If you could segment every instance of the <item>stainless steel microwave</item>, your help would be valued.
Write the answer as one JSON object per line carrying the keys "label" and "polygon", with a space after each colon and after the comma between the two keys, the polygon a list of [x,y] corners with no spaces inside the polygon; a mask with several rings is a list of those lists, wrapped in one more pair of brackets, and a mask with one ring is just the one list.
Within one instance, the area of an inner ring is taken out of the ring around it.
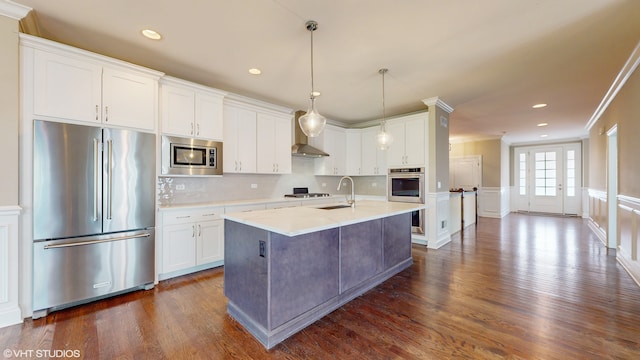
{"label": "stainless steel microwave", "polygon": [[161,175],[191,175],[202,176],[223,175],[222,157],[223,142],[187,138],[168,136],[162,136]]}

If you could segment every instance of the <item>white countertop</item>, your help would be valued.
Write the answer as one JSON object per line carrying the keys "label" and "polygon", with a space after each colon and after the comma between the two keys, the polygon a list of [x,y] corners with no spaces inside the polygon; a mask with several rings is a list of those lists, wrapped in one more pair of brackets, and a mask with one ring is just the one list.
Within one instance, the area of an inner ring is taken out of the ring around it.
{"label": "white countertop", "polygon": [[[304,207],[304,202],[306,201],[311,202],[325,200],[329,202],[333,201],[337,202],[345,200],[345,195],[331,195],[327,197],[317,197],[301,198],[287,197],[271,198],[255,199],[233,200],[198,203],[172,204],[168,204],[158,205],[157,210],[161,211],[183,209],[193,209],[209,207],[246,205],[253,205],[284,202],[302,202]],[[379,200],[383,201],[387,197],[382,196],[366,195],[360,195],[356,194],[356,199]]]}
{"label": "white countertop", "polygon": [[425,208],[425,204],[405,203],[366,200],[356,201],[356,208],[344,208],[327,210],[316,207],[300,207],[253,211],[247,212],[225,213],[222,217],[226,219],[289,236],[299,235],[347,225],[410,212]]}

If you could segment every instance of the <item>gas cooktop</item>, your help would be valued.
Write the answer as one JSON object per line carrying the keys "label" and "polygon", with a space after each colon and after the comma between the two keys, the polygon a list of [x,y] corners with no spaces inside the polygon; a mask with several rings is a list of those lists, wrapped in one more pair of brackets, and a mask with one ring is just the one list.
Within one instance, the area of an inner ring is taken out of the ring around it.
{"label": "gas cooktop", "polygon": [[308,192],[308,188],[304,187],[300,187],[302,188],[293,188],[293,193],[291,194],[286,194],[283,196],[288,197],[303,198],[322,197],[328,197],[331,195],[327,193],[310,193]]}

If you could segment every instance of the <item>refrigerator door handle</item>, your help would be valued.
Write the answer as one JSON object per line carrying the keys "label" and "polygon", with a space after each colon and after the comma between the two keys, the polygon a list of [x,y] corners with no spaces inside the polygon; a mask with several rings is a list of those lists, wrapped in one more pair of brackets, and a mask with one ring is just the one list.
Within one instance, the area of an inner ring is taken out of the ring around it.
{"label": "refrigerator door handle", "polygon": [[143,234],[133,235],[100,240],[94,240],[79,242],[51,245],[45,245],[43,249],[48,249],[65,248],[79,246],[95,244],[102,243],[118,241],[138,238],[149,237],[152,235],[148,233]]}
{"label": "refrigerator door handle", "polygon": [[107,142],[108,146],[108,151],[107,168],[108,172],[107,185],[107,219],[112,220],[112,201],[113,197],[112,193],[113,171],[113,155],[112,151],[113,145],[113,140],[109,139]]}
{"label": "refrigerator door handle", "polygon": [[98,219],[99,192],[99,182],[100,170],[99,166],[100,162],[99,153],[99,139],[93,138],[94,163],[94,167],[93,192],[94,203],[93,210],[93,221],[97,221]]}

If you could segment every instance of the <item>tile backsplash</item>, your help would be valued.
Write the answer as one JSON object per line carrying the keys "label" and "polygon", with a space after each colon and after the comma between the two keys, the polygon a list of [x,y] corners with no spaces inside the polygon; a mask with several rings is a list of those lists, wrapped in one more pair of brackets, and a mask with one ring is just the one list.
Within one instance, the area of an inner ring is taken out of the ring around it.
{"label": "tile backsplash", "polygon": [[[233,174],[227,173],[220,177],[158,177],[158,204],[162,206],[169,205],[182,205],[240,200],[263,199],[269,199],[278,198],[292,192],[293,187],[308,187],[310,192],[318,192],[334,194],[350,194],[350,186],[344,186],[339,192],[336,190],[340,176],[314,176],[314,167],[316,159],[292,157],[292,173],[283,175],[261,174]],[[370,176],[368,177],[354,177],[356,184],[356,194],[386,196],[386,176]]]}

